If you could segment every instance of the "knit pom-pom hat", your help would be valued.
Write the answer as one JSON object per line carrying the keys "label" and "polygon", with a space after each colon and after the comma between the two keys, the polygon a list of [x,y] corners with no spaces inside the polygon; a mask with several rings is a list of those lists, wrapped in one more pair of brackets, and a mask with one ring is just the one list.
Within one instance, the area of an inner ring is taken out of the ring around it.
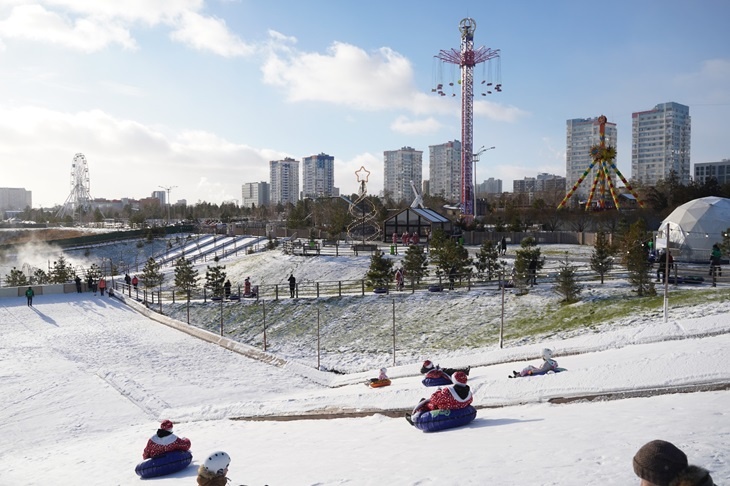
{"label": "knit pom-pom hat", "polygon": [[170,431],[171,430],[173,429],[173,423],[169,420],[165,420],[161,423],[160,427],[161,429]]}
{"label": "knit pom-pom hat", "polygon": [[685,453],[672,444],[662,440],[654,440],[642,446],[633,458],[633,469],[637,476],[658,486],[667,486],[684,470],[688,467],[688,461]]}

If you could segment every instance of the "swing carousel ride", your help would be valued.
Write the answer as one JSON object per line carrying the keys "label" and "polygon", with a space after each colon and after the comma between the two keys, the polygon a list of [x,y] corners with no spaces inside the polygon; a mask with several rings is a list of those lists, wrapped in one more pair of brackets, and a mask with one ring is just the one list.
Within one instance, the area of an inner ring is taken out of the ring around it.
{"label": "swing carousel ride", "polygon": [[[605,126],[607,122],[607,116],[601,115],[598,119],[600,140],[599,144],[592,146],[590,150],[590,154],[592,161],[588,167],[564,197],[557,209],[562,209],[595,166],[596,170],[585,207],[587,211],[592,209],[599,210],[610,209],[610,204],[607,199],[606,192],[607,186],[613,203],[613,208],[621,210],[619,200],[613,180],[613,174],[619,177],[627,189],[635,198],[640,207],[645,206],[632,187],[622,174],[615,164],[616,154],[616,148],[605,144]],[[594,208],[594,199],[596,199]]]}

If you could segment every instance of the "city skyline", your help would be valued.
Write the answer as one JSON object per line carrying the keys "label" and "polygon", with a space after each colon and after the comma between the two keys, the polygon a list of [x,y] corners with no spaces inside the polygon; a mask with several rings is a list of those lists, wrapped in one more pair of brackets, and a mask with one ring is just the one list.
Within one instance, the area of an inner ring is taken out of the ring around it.
{"label": "city skyline", "polygon": [[[241,1],[137,2],[120,4],[74,0],[16,0],[0,5],[0,154],[5,169],[0,186],[32,190],[34,207],[63,204],[70,191],[69,176],[74,155],[82,152],[88,160],[93,198],[145,197],[161,187],[175,187],[169,199],[217,203],[240,199],[242,183],[268,180],[269,162],[290,157],[297,160],[324,152],[334,157],[334,183],[344,195],[358,192],[355,172],[363,165],[372,173],[367,192],[378,195],[383,189],[383,151],[406,146],[426,152],[429,146],[460,139],[460,92],[438,96],[431,91],[439,79],[447,84],[459,74],[436,68],[435,57],[441,49],[459,49],[459,21],[467,16],[476,20],[475,45],[500,50],[502,91],[482,97],[475,85],[474,146],[496,146],[476,166],[479,181],[500,178],[508,189],[513,181],[543,173],[565,173],[565,120],[605,115],[618,129],[618,168],[631,177],[631,114],[669,101],[689,106],[692,119],[691,164],[727,159],[730,154],[724,143],[725,121],[730,113],[730,35],[724,25],[730,5],[720,0],[709,0],[691,8],[682,1],[614,2],[610,7],[566,1],[489,4],[473,0],[445,9],[443,2],[417,1],[341,4],[319,0],[270,4]],[[425,165],[422,178],[430,179]]]}

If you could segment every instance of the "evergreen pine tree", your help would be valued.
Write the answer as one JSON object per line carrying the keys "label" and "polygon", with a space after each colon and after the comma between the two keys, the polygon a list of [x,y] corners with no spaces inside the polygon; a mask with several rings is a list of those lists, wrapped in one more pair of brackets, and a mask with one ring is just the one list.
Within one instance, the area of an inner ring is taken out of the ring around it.
{"label": "evergreen pine tree", "polygon": [[632,224],[623,236],[621,242],[622,256],[624,265],[627,267],[629,283],[634,286],[638,296],[651,296],[656,295],[655,287],[651,277],[650,266],[648,260],[648,247],[646,242],[651,240],[651,235],[646,231],[644,219],[639,219],[636,223]]}
{"label": "evergreen pine tree", "polygon": [[410,282],[412,286],[417,283],[420,283],[422,278],[428,275],[428,259],[422,247],[418,245],[410,245],[405,254],[403,261],[403,268],[405,272],[405,276]]}
{"label": "evergreen pine tree", "polygon": [[8,275],[5,276],[5,285],[13,287],[25,286],[29,284],[28,278],[25,275],[21,270],[16,269],[16,267],[13,267]]}
{"label": "evergreen pine tree", "polygon": [[218,259],[216,256],[214,266],[207,266],[207,270],[205,276],[206,281],[205,286],[206,288],[211,290],[214,297],[222,297],[224,290],[224,284],[227,276],[225,270],[226,267],[218,264]]}
{"label": "evergreen pine tree", "polygon": [[153,257],[150,257],[145,264],[142,271],[141,281],[144,287],[151,288],[161,286],[164,281],[164,275],[161,271],[161,266],[157,263]]}
{"label": "evergreen pine tree", "polygon": [[47,274],[44,270],[40,269],[35,269],[30,279],[30,284],[34,284],[41,285],[49,283],[49,278]]}
{"label": "evergreen pine tree", "polygon": [[190,298],[190,292],[196,289],[198,285],[198,278],[199,280],[198,270],[194,268],[191,262],[185,258],[181,258],[176,262],[175,271],[175,287]]}
{"label": "evergreen pine tree", "polygon": [[383,288],[387,287],[394,277],[395,272],[393,269],[393,261],[385,257],[384,253],[378,249],[373,254],[371,258],[370,267],[366,275],[369,285],[375,288]]}
{"label": "evergreen pine tree", "polygon": [[579,301],[578,296],[581,291],[582,287],[578,284],[576,274],[576,268],[569,263],[568,253],[566,251],[565,259],[560,261],[559,271],[557,275],[556,282],[555,291],[563,297],[562,303],[569,304]]}
{"label": "evergreen pine tree", "polygon": [[87,270],[86,274],[87,278],[90,276],[96,281],[101,277],[101,270],[99,266],[95,263],[93,263]]}
{"label": "evergreen pine tree", "polygon": [[477,268],[478,274],[483,276],[486,273],[487,280],[492,280],[493,276],[497,274],[502,266],[498,259],[499,253],[495,242],[486,239],[481,246],[479,251],[476,255],[475,267]]}
{"label": "evergreen pine tree", "polygon": [[536,265],[536,273],[544,267],[544,261],[541,257],[541,250],[536,245],[534,238],[530,237],[526,237],[521,242],[521,248],[517,250],[514,262],[514,283],[520,294],[527,293],[527,289],[529,282],[529,266],[531,261],[535,259]]}
{"label": "evergreen pine tree", "polygon": [[51,283],[65,283],[71,281],[75,273],[71,265],[65,259],[64,255],[60,255],[58,259],[54,263],[51,276]]}
{"label": "evergreen pine tree", "polygon": [[600,276],[601,284],[603,284],[605,275],[611,270],[613,263],[613,255],[615,254],[615,250],[609,242],[609,240],[605,232],[599,231],[596,235],[596,239],[590,261],[591,269],[595,271]]}

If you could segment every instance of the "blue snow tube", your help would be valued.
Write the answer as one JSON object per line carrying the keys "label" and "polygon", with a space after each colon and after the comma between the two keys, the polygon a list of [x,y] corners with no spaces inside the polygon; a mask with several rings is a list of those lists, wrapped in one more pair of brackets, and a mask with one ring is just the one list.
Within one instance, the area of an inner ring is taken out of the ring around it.
{"label": "blue snow tube", "polygon": [[412,423],[415,427],[425,432],[434,432],[466,425],[475,419],[477,411],[473,406],[470,405],[465,408],[453,410],[435,410],[421,413]]}
{"label": "blue snow tube", "polygon": [[445,376],[435,378],[424,378],[422,381],[423,384],[428,387],[437,386],[443,386],[450,385],[453,383],[451,379]]}
{"label": "blue snow tube", "polygon": [[192,453],[189,451],[173,451],[145,460],[138,464],[135,469],[136,474],[143,478],[149,478],[167,475],[185,469],[192,461]]}

